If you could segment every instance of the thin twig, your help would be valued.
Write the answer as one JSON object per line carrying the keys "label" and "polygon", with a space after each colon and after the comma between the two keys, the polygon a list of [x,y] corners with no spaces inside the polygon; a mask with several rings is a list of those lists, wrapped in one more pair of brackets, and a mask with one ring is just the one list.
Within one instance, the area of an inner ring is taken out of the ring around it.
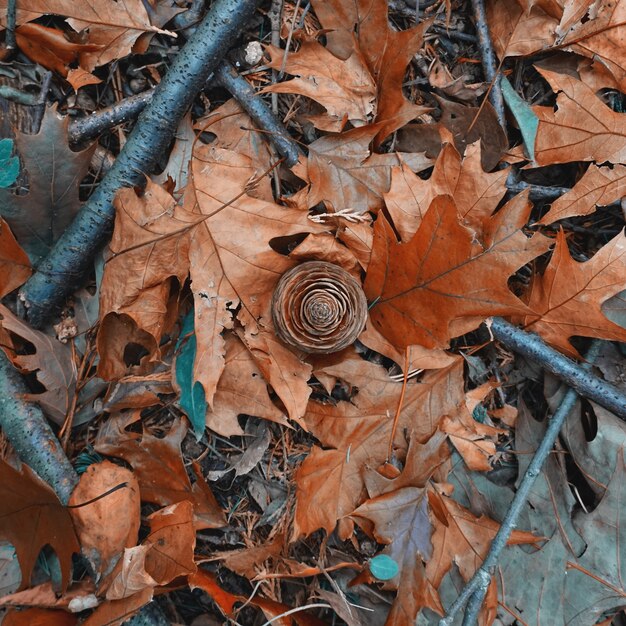
{"label": "thin twig", "polygon": [[[553,447],[564,421],[573,408],[578,396],[574,389],[569,389],[551,419],[544,435],[531,461],[502,523],[491,544],[490,549],[483,563],[463,589],[448,611],[446,617],[439,622],[439,626],[450,626],[456,614],[468,602],[462,626],[474,626],[479,611],[490,583],[492,575],[500,555],[507,543],[519,515],[526,503],[531,489]],[[591,368],[603,343],[595,339],[586,355],[586,362],[580,367],[586,370]]]}
{"label": "thin twig", "polygon": [[584,366],[580,365],[548,346],[536,334],[523,331],[501,318],[495,317],[491,320],[490,328],[495,338],[508,348],[538,363],[545,369],[551,372],[582,396],[592,400],[620,417],[626,419],[626,395],[619,388],[588,372]]}
{"label": "thin twig", "polygon": [[472,4],[474,15],[476,29],[481,50],[482,65],[486,80],[493,85],[490,92],[490,100],[495,109],[498,120],[502,128],[506,131],[506,121],[503,96],[500,85],[500,75],[497,69],[496,58],[488,28],[486,18],[486,14],[483,0],[472,0]]}
{"label": "thin twig", "polygon": [[52,77],[52,71],[46,71],[43,77],[37,103],[37,107],[33,116],[33,129],[37,132],[39,132],[45,111],[46,102]]}

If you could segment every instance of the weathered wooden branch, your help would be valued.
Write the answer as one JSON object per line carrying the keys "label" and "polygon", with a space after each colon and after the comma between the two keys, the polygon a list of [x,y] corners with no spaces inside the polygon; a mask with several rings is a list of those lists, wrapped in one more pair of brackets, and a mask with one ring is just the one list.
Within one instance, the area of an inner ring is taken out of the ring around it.
{"label": "weathered wooden branch", "polygon": [[20,291],[20,298],[25,308],[26,317],[34,327],[41,327],[45,321],[79,285],[92,259],[110,235],[114,219],[113,199],[120,188],[142,185],[171,141],[180,120],[188,109],[196,95],[253,14],[260,0],[216,0],[194,34],[177,57],[163,80],[156,89],[150,104],[146,107],[111,170],[107,173],[94,193],[81,210],[74,221]]}
{"label": "weathered wooden branch", "polygon": [[[558,408],[551,418],[545,433],[525,473],[502,523],[491,544],[490,549],[483,563],[468,582],[447,612],[446,617],[439,622],[439,626],[450,626],[456,614],[467,604],[462,626],[474,626],[501,552],[506,546],[510,536],[516,525],[517,519],[527,501],[531,489],[553,447],[564,421],[573,408],[578,396],[574,389],[569,389],[565,395]],[[586,356],[586,361],[581,367],[582,371],[590,368],[598,355],[602,342],[595,339]]]}
{"label": "weathered wooden branch", "polygon": [[472,0],[472,6],[474,15],[476,31],[480,45],[482,65],[486,80],[493,84],[489,95],[491,102],[494,107],[499,122],[506,133],[506,121],[503,96],[500,85],[500,80],[501,76],[497,70],[496,58],[487,24],[485,8],[483,0]]}
{"label": "weathered wooden branch", "polygon": [[274,114],[252,87],[236,70],[229,62],[224,61],[216,71],[215,77],[223,87],[231,93],[258,127],[267,133],[267,139],[272,142],[279,154],[284,157],[287,165],[292,166],[297,163],[301,152],[296,142],[290,137],[282,123]]}
{"label": "weathered wooden branch", "polygon": [[550,347],[536,334],[525,332],[501,318],[493,317],[491,323],[490,328],[495,338],[508,348],[538,363],[545,369],[551,372],[582,396],[592,400],[620,417],[626,420],[626,395],[617,387],[592,374],[582,365],[578,364]]}
{"label": "weathered wooden branch", "polygon": [[78,477],[46,419],[41,409],[37,404],[25,401],[21,396],[29,392],[22,377],[9,361],[4,352],[0,351],[0,427],[22,461],[34,469],[39,476],[52,487],[62,503],[67,504],[70,494],[78,481]]}

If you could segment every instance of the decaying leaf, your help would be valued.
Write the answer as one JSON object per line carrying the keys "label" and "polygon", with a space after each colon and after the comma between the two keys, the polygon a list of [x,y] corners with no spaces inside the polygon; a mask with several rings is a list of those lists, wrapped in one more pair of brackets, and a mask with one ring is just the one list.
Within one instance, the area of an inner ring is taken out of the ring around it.
{"label": "decaying leaf", "polygon": [[0,499],[4,513],[0,517],[0,538],[8,541],[14,546],[22,574],[21,589],[29,587],[31,574],[40,551],[47,545],[54,550],[58,559],[62,576],[62,591],[69,585],[73,553],[79,552],[80,548],[68,510],[62,505],[50,487],[46,484],[26,465],[22,465],[21,471],[16,470],[5,461],[0,461]]}
{"label": "decaying leaf", "polygon": [[54,108],[47,108],[39,132],[33,136],[18,132],[15,140],[18,152],[28,175],[28,193],[17,195],[10,189],[0,189],[0,213],[6,220],[21,247],[27,252],[34,266],[49,252],[52,245],[70,224],[79,208],[78,187],[88,170],[91,154],[96,145],[79,152],[72,151],[68,144],[68,131],[69,117],[60,118]]}

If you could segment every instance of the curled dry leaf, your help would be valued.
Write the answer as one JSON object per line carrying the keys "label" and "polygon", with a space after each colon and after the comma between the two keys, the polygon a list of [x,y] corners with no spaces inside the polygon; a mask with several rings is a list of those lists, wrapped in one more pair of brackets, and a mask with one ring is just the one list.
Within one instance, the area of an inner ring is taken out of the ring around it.
{"label": "curled dry leaf", "polygon": [[[82,553],[89,561],[98,577],[107,576],[116,564],[124,549],[134,547],[137,542],[140,523],[140,507],[139,484],[131,471],[108,461],[90,465],[82,476],[68,503],[73,507],[94,500],[88,504],[69,509],[80,541]],[[103,497],[101,495],[125,482],[125,486]]]}
{"label": "curled dry leaf", "polygon": [[32,272],[30,261],[27,255],[17,242],[8,225],[1,217],[0,220],[0,299],[12,291],[19,287],[28,279]]}
{"label": "curled dry leaf", "polygon": [[286,343],[298,349],[311,353],[320,353],[325,354],[339,351],[353,343],[364,328],[367,318],[367,301],[359,283],[345,270],[337,265],[320,261],[309,261],[293,268],[282,276],[277,285],[272,300],[272,316],[278,336]]}

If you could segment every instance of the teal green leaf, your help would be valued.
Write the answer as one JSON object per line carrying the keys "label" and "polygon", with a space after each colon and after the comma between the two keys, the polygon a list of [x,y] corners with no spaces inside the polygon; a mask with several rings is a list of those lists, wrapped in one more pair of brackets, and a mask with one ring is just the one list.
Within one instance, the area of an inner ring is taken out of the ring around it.
{"label": "teal green leaf", "polygon": [[529,104],[521,98],[513,88],[506,77],[502,77],[501,82],[501,88],[504,100],[518,123],[522,136],[528,157],[534,162],[535,158],[534,149],[538,126],[538,119]]}
{"label": "teal green leaf", "polygon": [[380,580],[386,581],[391,579],[398,575],[399,571],[398,563],[393,559],[387,555],[383,554],[379,554],[371,559],[369,562],[369,569],[373,576]]}
{"label": "teal green leaf", "polygon": [[6,188],[11,186],[16,181],[19,174],[20,163],[18,157],[11,157],[13,150],[13,140],[9,139],[2,139],[0,142],[0,188]]}
{"label": "teal green leaf", "polygon": [[176,359],[175,368],[176,382],[180,390],[180,398],[179,403],[180,407],[186,414],[192,426],[197,439],[201,438],[205,429],[205,419],[207,408],[207,404],[204,389],[201,383],[194,380],[193,374],[197,343],[194,328],[194,313],[193,308],[184,318],[179,339],[176,346]]}

